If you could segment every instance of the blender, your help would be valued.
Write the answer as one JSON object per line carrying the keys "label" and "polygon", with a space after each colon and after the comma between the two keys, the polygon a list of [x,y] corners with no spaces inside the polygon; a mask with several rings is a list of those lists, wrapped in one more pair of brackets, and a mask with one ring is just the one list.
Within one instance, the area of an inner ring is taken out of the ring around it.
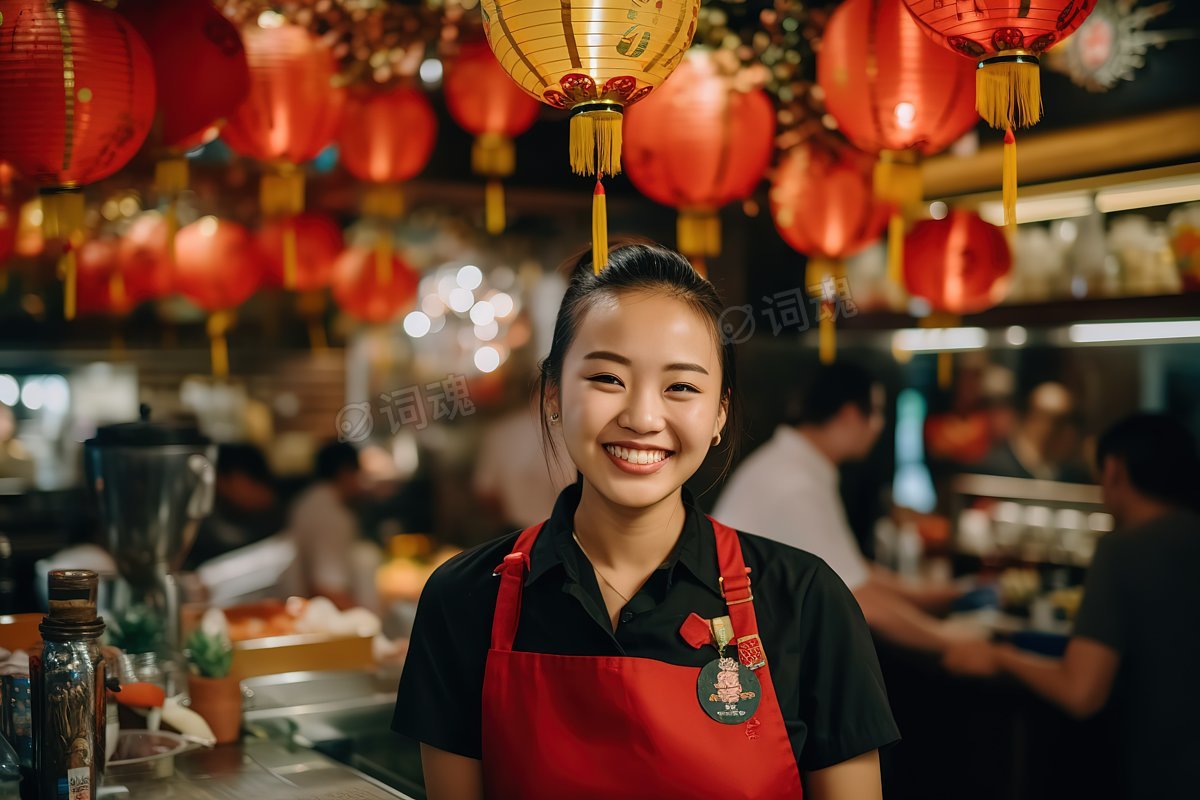
{"label": "blender", "polygon": [[211,512],[214,498],[216,446],[193,425],[150,421],[149,407],[142,405],[138,422],[102,426],[84,446],[87,481],[96,493],[106,546],[116,563],[118,574],[110,585],[105,611],[127,639],[133,634],[134,621],[144,629],[140,652],[157,654],[170,677],[183,644],[180,639],[180,588],[176,576],[195,538],[200,521]]}

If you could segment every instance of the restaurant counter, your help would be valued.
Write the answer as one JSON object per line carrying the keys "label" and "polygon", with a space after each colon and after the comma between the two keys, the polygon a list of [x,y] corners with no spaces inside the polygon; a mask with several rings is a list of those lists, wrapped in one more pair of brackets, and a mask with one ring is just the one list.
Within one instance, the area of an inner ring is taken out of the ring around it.
{"label": "restaurant counter", "polygon": [[146,764],[111,770],[98,797],[127,797],[133,800],[248,800],[397,800],[414,800],[409,796],[390,788],[358,771],[310,749],[280,741],[247,739],[241,743],[193,750],[173,756],[173,769],[169,775],[159,775],[159,768],[146,768]]}

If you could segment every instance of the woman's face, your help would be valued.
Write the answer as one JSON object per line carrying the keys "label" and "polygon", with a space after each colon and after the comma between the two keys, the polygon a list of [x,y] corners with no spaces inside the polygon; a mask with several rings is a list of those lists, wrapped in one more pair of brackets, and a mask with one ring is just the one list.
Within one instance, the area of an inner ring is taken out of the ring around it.
{"label": "woman's face", "polygon": [[659,292],[626,292],[600,300],[584,313],[575,340],[565,353],[561,385],[548,398],[549,412],[558,411],[567,451],[587,481],[610,502],[632,508],[645,508],[671,495],[699,468],[727,416],[721,393],[721,367],[714,334],[701,315],[686,303]]}

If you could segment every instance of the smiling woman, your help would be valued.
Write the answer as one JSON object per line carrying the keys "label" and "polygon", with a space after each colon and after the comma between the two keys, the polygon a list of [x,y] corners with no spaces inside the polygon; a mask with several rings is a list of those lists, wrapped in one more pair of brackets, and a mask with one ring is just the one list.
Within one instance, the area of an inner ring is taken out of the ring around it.
{"label": "smiling woman", "polygon": [[394,728],[420,742],[430,800],[491,797],[560,798],[766,797],[870,800],[881,796],[877,749],[897,740],[869,633],[853,597],[823,561],[805,552],[724,526],[700,513],[684,485],[725,432],[734,430],[734,347],[719,336],[720,298],[681,255],[650,243],[614,246],[604,269],[595,275],[587,256],[574,263],[549,354],[541,366],[541,408],[547,432],[555,425],[581,479],[561,493],[550,520],[465,553],[439,568],[422,594],[397,703]]}

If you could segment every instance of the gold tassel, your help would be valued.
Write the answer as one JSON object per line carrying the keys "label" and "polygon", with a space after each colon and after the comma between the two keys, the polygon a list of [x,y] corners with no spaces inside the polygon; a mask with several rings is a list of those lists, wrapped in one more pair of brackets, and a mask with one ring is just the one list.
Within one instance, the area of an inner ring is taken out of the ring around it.
{"label": "gold tassel", "polygon": [[390,228],[379,235],[375,242],[375,263],[377,283],[382,287],[390,284],[392,277],[392,261],[394,245]]}
{"label": "gold tassel", "polygon": [[976,104],[977,112],[991,127],[1002,130],[1033,125],[1040,120],[1042,113],[1039,63],[1037,57],[1023,51],[1002,51],[995,56],[980,62],[976,72],[977,80]]}
{"label": "gold tassel", "polygon": [[589,103],[584,110],[572,113],[570,125],[570,161],[572,170],[578,175],[615,175],[621,172],[622,123],[621,105]]}
{"label": "gold tassel", "polygon": [[487,232],[492,235],[498,235],[503,232],[506,226],[505,200],[503,186],[500,180],[493,178],[488,180],[485,186],[485,223]]}
{"label": "gold tassel", "polygon": [[76,292],[77,250],[82,244],[82,230],[84,221],[85,199],[80,189],[67,188],[62,190],[46,192],[40,196],[43,214],[43,234],[47,240],[56,239],[63,242],[63,251],[58,264],[59,273],[64,282],[64,317],[68,320],[74,319],[76,312]]}
{"label": "gold tassel", "polygon": [[233,311],[224,310],[212,313],[209,317],[206,326],[208,335],[210,339],[210,352],[213,377],[224,380],[229,374],[229,358],[227,334],[236,322],[236,316]]}
{"label": "gold tassel", "polygon": [[607,266],[608,256],[608,242],[606,198],[600,175],[598,174],[593,197],[592,222],[592,261],[594,274],[599,275],[602,269]]}
{"label": "gold tassel", "polygon": [[472,149],[472,169],[476,174],[492,177],[506,177],[514,173],[515,167],[515,145],[511,138],[502,134],[486,133],[478,136],[474,141]]}
{"label": "gold tassel", "polygon": [[904,241],[906,226],[905,217],[897,210],[889,217],[887,251],[887,264],[888,278],[894,285],[904,287],[903,273],[904,267]]}
{"label": "gold tassel", "polygon": [[290,216],[302,213],[305,205],[305,181],[303,172],[291,163],[279,163],[272,166],[271,170],[262,176],[260,187],[260,202],[263,213],[266,217]]}
{"label": "gold tassel", "polygon": [[166,250],[169,265],[173,268],[176,262],[175,240],[179,229],[178,208],[178,202],[176,197],[172,197],[168,204],[165,217],[166,231]]}
{"label": "gold tassel", "polygon": [[680,212],[677,221],[677,247],[682,254],[691,257],[714,257],[720,254],[721,244],[720,220],[715,211],[707,210],[686,210]]}
{"label": "gold tassel", "polygon": [[836,310],[830,299],[826,297],[826,281],[835,277],[838,271],[838,265],[824,258],[814,257],[809,259],[806,281],[811,290],[815,287],[819,294],[818,312],[819,316],[818,335],[819,359],[822,364],[832,364],[836,358]]}
{"label": "gold tassel", "polygon": [[189,162],[184,156],[172,156],[158,161],[155,166],[155,189],[157,194],[162,197],[179,194],[187,189],[189,182]]}
{"label": "gold tassel", "polygon": [[1004,223],[1010,236],[1014,233],[1017,222],[1016,208],[1018,184],[1016,142],[1012,130],[1008,129],[1005,133],[1002,158],[1002,196]]}
{"label": "gold tassel", "polygon": [[291,289],[295,288],[297,280],[297,234],[294,220],[289,220],[285,225],[282,238],[283,250],[284,283],[286,288]]}
{"label": "gold tassel", "polygon": [[937,380],[939,388],[945,390],[951,388],[953,380],[953,358],[950,352],[941,351],[937,355]]}
{"label": "gold tassel", "polygon": [[119,269],[116,269],[110,276],[108,284],[109,294],[109,302],[110,308],[119,313],[124,313],[126,300],[127,299],[123,277]]}

